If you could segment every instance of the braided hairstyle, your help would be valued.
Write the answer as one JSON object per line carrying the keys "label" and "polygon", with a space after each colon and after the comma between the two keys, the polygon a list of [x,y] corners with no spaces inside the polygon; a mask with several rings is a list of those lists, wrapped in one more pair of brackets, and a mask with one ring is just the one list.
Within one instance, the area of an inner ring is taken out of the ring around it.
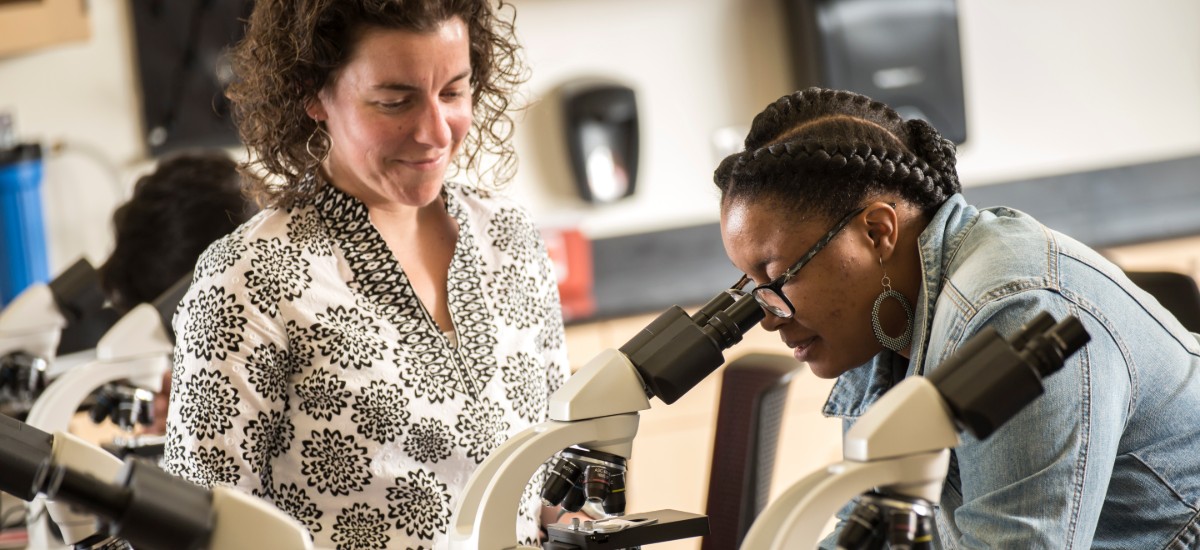
{"label": "braided hairstyle", "polygon": [[956,170],[955,145],[922,119],[905,121],[891,108],[882,103],[849,91],[808,88],[782,97],[755,117],[745,141],[744,151],[726,157],[715,171],[714,180],[722,195],[722,205],[735,200],[765,201],[769,204],[817,214],[826,219],[839,218],[873,196],[884,193],[896,193],[928,215],[961,188]]}

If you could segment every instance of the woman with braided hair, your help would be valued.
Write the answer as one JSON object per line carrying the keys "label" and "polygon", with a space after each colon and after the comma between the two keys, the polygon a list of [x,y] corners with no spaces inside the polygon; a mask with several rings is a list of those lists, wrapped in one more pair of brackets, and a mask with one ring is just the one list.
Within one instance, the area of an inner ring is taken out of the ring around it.
{"label": "woman with braided hair", "polygon": [[743,151],[723,160],[713,178],[721,192],[721,229],[730,260],[758,284],[755,293],[768,313],[763,322],[818,376],[838,379],[823,411],[850,424],[890,388],[906,377],[927,375],[985,326],[1009,337],[1041,311],[1080,318],[1093,339],[1046,382],[1045,394],[982,442],[968,435],[954,451],[935,522],[937,544],[947,548],[1200,548],[1200,341],[1100,254],[1008,207],[977,209],[964,201],[955,169],[955,147],[923,120],[905,121],[886,105],[854,93],[811,88],[783,97],[755,117]]}

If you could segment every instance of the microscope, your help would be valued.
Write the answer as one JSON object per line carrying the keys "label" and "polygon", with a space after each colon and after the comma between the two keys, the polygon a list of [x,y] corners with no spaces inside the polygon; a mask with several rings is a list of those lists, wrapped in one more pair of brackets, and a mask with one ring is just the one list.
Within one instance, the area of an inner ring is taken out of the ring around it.
{"label": "microscope", "polygon": [[[0,415],[0,491],[30,502],[43,493],[57,503],[68,504],[105,520],[95,539],[104,541],[105,547],[125,548],[127,543],[140,550],[257,550],[265,548],[308,550],[312,548],[308,532],[295,520],[269,503],[231,488],[219,487],[208,490],[168,474],[143,459],[132,457],[122,463],[98,448],[82,442],[63,432],[52,435],[5,415]],[[97,475],[77,459],[86,455],[105,460],[104,470],[116,462],[115,474]],[[63,440],[73,446],[72,465],[56,458]]]}
{"label": "microscope", "polygon": [[[91,354],[77,351],[75,343],[90,334],[101,318],[104,300],[97,273],[86,259],[80,259],[47,284],[35,283],[23,290],[0,314],[0,413],[23,418],[51,380],[60,373],[85,362]],[[0,496],[0,510],[9,510],[23,505],[6,494]]]}
{"label": "microscope", "polygon": [[849,501],[857,498],[856,508],[837,539],[839,550],[872,550],[884,548],[930,549],[933,535],[932,512],[939,499],[949,463],[949,449],[958,445],[958,431],[963,428],[982,440],[1043,393],[1042,379],[1061,369],[1066,359],[1091,339],[1079,319],[1069,316],[1059,323],[1044,311],[1023,327],[1010,342],[988,327],[962,345],[957,352],[927,377],[910,377],[887,392],[857,421],[844,437],[844,460],[801,479],[772,502],[758,515],[740,548],[758,550],[816,548],[826,522]]}
{"label": "microscope", "polygon": [[[94,420],[100,420],[109,415],[118,426],[131,430],[134,423],[149,423],[153,397],[161,390],[162,376],[170,370],[174,336],[169,326],[175,310],[190,283],[190,273],[152,302],[140,304],[123,316],[96,344],[94,360],[62,373],[40,396],[29,411],[26,422],[32,428],[53,434],[53,459],[55,463],[84,472],[98,479],[108,481],[115,479],[121,468],[121,460],[109,452],[89,444],[66,432],[71,419],[85,401],[98,392],[100,396],[89,412]],[[96,541],[97,528],[93,518],[75,513],[67,507],[36,495],[27,508],[27,525],[30,550],[45,550],[88,545]],[[61,541],[51,530],[50,519],[61,530]]]}
{"label": "microscope", "polygon": [[[752,296],[740,291],[748,279],[744,277],[736,284],[715,297],[691,316],[678,306],[671,307],[618,350],[606,349],[580,369],[550,398],[549,419],[512,437],[487,458],[470,478],[453,516],[449,531],[449,548],[456,550],[494,550],[518,548],[514,524],[524,485],[548,459],[555,459],[542,495],[547,504],[574,508],[589,500],[611,514],[624,513],[623,470],[638,428],[638,411],[650,409],[649,398],[656,397],[671,405],[724,362],[723,351],[740,341],[743,335],[763,318],[764,312]],[[707,534],[707,517],[668,509],[650,513],[547,526],[549,540],[543,548],[578,550],[586,548],[626,548]]]}
{"label": "microscope", "polygon": [[[106,328],[103,323],[104,297],[96,271],[86,259],[80,259],[47,284],[35,284],[26,288],[0,314],[0,408],[9,415],[24,415],[35,400],[57,374],[86,361],[87,354],[79,351],[92,346]],[[64,334],[70,334],[69,345],[64,347]],[[90,345],[80,344],[92,334]],[[70,355],[60,357],[65,351]]]}

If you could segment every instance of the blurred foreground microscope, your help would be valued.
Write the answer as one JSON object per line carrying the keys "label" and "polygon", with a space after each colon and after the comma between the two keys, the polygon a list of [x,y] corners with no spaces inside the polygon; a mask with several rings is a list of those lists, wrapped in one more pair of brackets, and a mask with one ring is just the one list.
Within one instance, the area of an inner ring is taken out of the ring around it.
{"label": "blurred foreground microscope", "polygon": [[[97,342],[87,361],[64,369],[48,368],[59,372],[37,397],[28,411],[25,421],[31,428],[54,434],[52,449],[56,463],[91,473],[100,479],[111,479],[121,467],[121,459],[113,454],[161,454],[161,438],[128,437],[105,451],[67,433],[72,418],[79,409],[87,408],[94,422],[109,418],[131,435],[134,423],[148,424],[151,420],[152,401],[161,388],[163,375],[169,372],[174,339],[170,329],[170,320],[191,279],[189,274],[152,303],[140,304],[118,320]],[[65,506],[35,495],[27,506],[26,523],[29,549],[89,548],[104,541],[93,518],[75,513]],[[27,319],[46,312],[44,307],[27,312]]]}
{"label": "blurred foreground microscope", "polygon": [[[128,457],[123,464],[99,448],[80,441],[63,432],[50,434],[7,416],[0,415],[0,490],[30,502],[41,495],[99,518],[99,523],[90,524],[95,534],[93,541],[78,544],[76,548],[126,548],[130,545],[139,550],[259,550],[268,548],[284,550],[308,550],[312,548],[308,532],[294,519],[265,501],[232,488],[220,487],[209,490],[168,474],[142,458]],[[86,458],[100,461],[105,474],[79,462]],[[71,456],[60,458],[60,446],[70,446]]]}

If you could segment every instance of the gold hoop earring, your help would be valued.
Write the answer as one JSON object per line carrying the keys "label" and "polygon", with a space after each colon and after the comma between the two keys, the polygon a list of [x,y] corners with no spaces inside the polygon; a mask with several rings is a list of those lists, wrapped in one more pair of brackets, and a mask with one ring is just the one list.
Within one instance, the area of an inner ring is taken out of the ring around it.
{"label": "gold hoop earring", "polygon": [[[314,166],[319,166],[328,158],[332,145],[331,137],[326,130],[324,130],[319,121],[305,143],[307,153],[314,161]],[[322,154],[319,158],[313,151],[313,142],[319,135],[325,144],[317,146],[322,149]]]}

